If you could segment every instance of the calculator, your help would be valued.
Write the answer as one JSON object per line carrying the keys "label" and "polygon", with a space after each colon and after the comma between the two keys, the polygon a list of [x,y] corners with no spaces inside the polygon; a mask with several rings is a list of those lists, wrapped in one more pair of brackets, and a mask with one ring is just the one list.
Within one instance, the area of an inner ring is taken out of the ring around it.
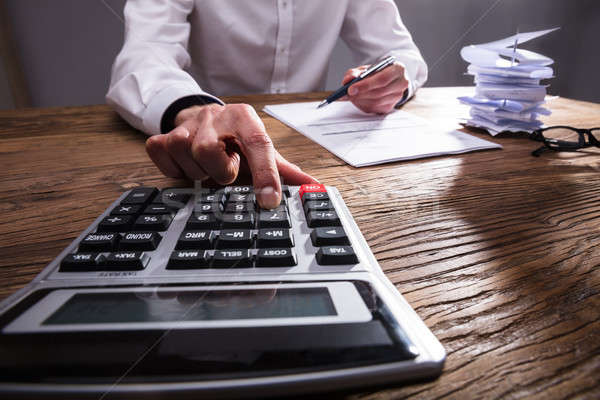
{"label": "calculator", "polygon": [[138,187],[124,193],[28,285],[0,303],[0,395],[7,397],[106,398],[183,397],[206,398],[262,398],[397,384],[439,376],[445,359],[445,350],[381,270],[336,187],[314,184],[298,186],[282,186],[282,203],[275,209],[259,209],[253,186],[231,186],[219,189]]}

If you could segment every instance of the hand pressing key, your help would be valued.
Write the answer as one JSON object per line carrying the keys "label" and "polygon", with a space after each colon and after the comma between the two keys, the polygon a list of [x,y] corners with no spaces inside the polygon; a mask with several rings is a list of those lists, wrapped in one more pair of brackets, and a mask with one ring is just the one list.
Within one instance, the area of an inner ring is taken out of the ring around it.
{"label": "hand pressing key", "polygon": [[277,207],[281,200],[280,174],[286,183],[293,185],[308,183],[318,183],[316,179],[305,173],[297,166],[289,162],[276,151],[261,120],[252,107],[246,104],[232,104],[223,106],[214,104],[200,106],[190,107],[179,112],[175,120],[176,128],[167,134],[151,136],[146,143],[146,149],[150,157],[164,175],[175,178],[186,177],[195,180],[203,180],[210,177],[222,185],[228,185],[237,178],[244,157],[251,173],[258,203],[263,208],[271,209]]}

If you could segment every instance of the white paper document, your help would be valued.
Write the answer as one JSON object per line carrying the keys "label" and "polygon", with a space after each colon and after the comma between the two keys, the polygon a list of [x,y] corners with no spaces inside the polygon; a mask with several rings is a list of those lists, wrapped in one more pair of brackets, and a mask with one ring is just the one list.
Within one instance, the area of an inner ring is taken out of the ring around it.
{"label": "white paper document", "polygon": [[550,114],[549,110],[543,107],[546,99],[547,84],[542,84],[540,80],[553,78],[554,70],[550,67],[554,60],[541,54],[519,48],[519,45],[552,32],[556,29],[521,33],[499,40],[487,43],[466,46],[461,51],[462,58],[469,63],[467,73],[474,76],[476,86],[475,95],[460,97],[459,101],[472,107],[467,125],[486,129],[492,136],[504,131],[519,132],[531,132],[543,126],[540,116]]}
{"label": "white paper document", "polygon": [[264,111],[303,134],[352,166],[359,167],[403,160],[407,160],[449,154],[456,154],[485,149],[503,148],[499,145],[465,133],[432,125],[426,120],[404,111],[398,110],[386,115],[377,115],[364,113],[347,101],[336,101],[324,108],[317,109],[318,102],[291,103],[265,106]]}

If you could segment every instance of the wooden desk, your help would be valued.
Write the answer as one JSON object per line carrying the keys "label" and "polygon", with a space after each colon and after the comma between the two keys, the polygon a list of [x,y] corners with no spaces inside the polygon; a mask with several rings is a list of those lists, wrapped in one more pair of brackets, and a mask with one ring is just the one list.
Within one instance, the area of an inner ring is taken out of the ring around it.
{"label": "wooden desk", "polygon": [[[600,153],[597,149],[569,154],[546,153],[536,159],[529,153],[540,145],[517,135],[492,138],[485,134],[477,135],[502,144],[505,149],[354,169],[283,124],[261,113],[271,137],[282,154],[326,184],[338,186],[384,271],[444,345],[448,354],[444,373],[438,380],[367,394],[356,394],[356,398],[522,398],[600,397]],[[0,295],[1,299],[26,284],[124,190],[138,185],[173,186],[187,183],[163,178],[144,153],[144,135],[131,129],[106,106],[0,111]],[[467,111],[453,99],[469,90],[464,88],[423,89],[404,109],[431,119],[455,118]],[[554,114],[545,121],[585,127],[600,126],[600,105],[561,99],[549,103]],[[323,99],[323,93],[300,95],[259,95],[227,99],[252,104],[259,110],[268,103]]]}

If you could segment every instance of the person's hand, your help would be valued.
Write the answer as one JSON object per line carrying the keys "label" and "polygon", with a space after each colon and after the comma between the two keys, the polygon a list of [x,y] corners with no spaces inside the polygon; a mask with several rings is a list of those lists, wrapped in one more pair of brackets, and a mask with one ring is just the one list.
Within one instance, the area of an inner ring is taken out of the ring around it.
{"label": "person's hand", "polygon": [[[386,68],[352,85],[348,89],[347,99],[351,101],[356,107],[365,112],[370,113],[385,114],[394,110],[394,106],[403,98],[405,90],[407,90],[409,83],[405,76],[405,68],[401,63],[396,62]],[[370,66],[364,65],[355,68],[349,69],[346,73],[342,81],[342,86],[358,76]]]}
{"label": "person's hand", "polygon": [[276,208],[281,202],[281,193],[280,174],[286,183],[294,185],[319,182],[296,166],[284,159],[275,149],[262,121],[251,106],[244,104],[196,106],[180,111],[175,120],[176,128],[167,134],[151,136],[146,143],[146,149],[150,157],[164,175],[175,178],[187,177],[196,181],[211,178],[221,185],[231,184],[237,178],[240,167],[246,165],[251,173],[258,203],[262,208]]}

